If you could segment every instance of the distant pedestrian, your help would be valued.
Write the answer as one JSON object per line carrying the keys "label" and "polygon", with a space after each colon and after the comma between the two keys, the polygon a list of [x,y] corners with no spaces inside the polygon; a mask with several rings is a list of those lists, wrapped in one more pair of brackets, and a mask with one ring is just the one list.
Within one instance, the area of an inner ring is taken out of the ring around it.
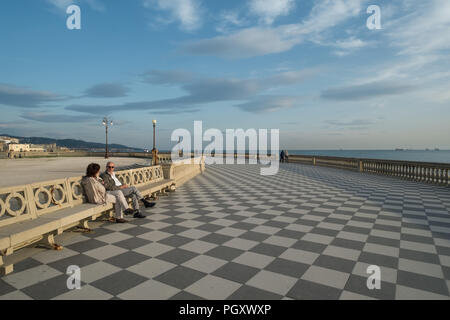
{"label": "distant pedestrian", "polygon": [[280,154],[280,162],[284,162],[285,160],[285,153],[283,149]]}

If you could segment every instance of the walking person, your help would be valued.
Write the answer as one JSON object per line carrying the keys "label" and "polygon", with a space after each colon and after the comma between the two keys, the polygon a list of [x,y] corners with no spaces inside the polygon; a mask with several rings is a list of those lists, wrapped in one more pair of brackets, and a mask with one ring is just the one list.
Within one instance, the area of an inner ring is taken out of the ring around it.
{"label": "walking person", "polygon": [[115,212],[115,221],[118,223],[124,223],[128,222],[123,218],[123,213],[128,214],[126,215],[135,213],[135,211],[129,208],[128,204],[122,192],[111,192],[107,191],[102,181],[99,177],[100,171],[100,164],[92,163],[87,166],[86,172],[86,176],[84,176],[81,182],[85,194],[89,203],[97,204],[102,205],[112,203],[114,204]]}
{"label": "walking person", "polygon": [[154,203],[150,202],[143,198],[143,197],[137,188],[134,186],[123,185],[120,181],[115,174],[115,164],[112,162],[108,162],[107,167],[105,172],[101,174],[101,178],[103,179],[106,190],[110,192],[122,192],[125,197],[131,197],[133,202],[133,208],[135,209],[134,218],[145,218],[145,216],[140,213],[139,206],[139,201],[143,201],[142,202],[146,208],[150,208],[156,205]]}

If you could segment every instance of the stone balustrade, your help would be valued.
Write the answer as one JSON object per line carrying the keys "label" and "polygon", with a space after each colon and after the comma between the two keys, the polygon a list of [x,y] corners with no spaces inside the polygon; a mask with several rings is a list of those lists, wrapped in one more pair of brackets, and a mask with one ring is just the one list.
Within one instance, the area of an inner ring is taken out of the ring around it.
{"label": "stone balustrade", "polygon": [[309,156],[307,155],[289,155],[289,163],[300,163],[336,167],[355,170],[362,172],[372,173],[392,176],[415,181],[450,186],[450,164],[404,161],[369,159],[345,158],[335,157]]}
{"label": "stone balustrade", "polygon": [[[82,176],[35,183],[21,186],[2,188],[0,190],[0,227],[6,226],[15,223],[35,219],[58,210],[74,206],[83,202],[83,193],[81,183]],[[117,177],[123,184],[139,186],[152,182],[157,182],[164,179],[163,170],[161,166],[153,166],[141,168],[121,171],[116,172]]]}

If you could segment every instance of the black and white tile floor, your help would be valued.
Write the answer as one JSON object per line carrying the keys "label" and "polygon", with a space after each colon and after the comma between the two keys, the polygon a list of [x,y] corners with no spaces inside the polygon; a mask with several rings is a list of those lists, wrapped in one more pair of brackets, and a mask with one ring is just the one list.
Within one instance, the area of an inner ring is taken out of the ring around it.
{"label": "black and white tile floor", "polygon": [[[39,253],[16,265],[16,271],[0,279],[0,299],[274,299],[450,299],[450,189],[442,187],[336,169],[283,163],[277,176],[260,176],[259,165],[210,165],[204,174],[193,179],[168,197],[160,199],[156,207],[147,211],[148,217],[128,224],[104,224],[92,234],[77,235],[65,243],[62,252],[47,251]],[[81,267],[82,289],[68,290],[66,270],[71,264]],[[369,276],[367,269],[371,264],[381,267],[381,289],[369,290],[366,283]]]}

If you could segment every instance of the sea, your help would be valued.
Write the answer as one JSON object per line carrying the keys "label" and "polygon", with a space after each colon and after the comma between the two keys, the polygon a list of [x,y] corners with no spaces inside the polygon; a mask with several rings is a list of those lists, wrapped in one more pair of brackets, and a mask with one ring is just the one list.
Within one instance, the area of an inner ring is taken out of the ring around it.
{"label": "sea", "polygon": [[450,164],[450,150],[436,150],[430,149],[432,150],[288,150],[288,155],[305,155],[326,156],[339,157],[356,158],[375,159],[396,160],[411,161],[426,162]]}

